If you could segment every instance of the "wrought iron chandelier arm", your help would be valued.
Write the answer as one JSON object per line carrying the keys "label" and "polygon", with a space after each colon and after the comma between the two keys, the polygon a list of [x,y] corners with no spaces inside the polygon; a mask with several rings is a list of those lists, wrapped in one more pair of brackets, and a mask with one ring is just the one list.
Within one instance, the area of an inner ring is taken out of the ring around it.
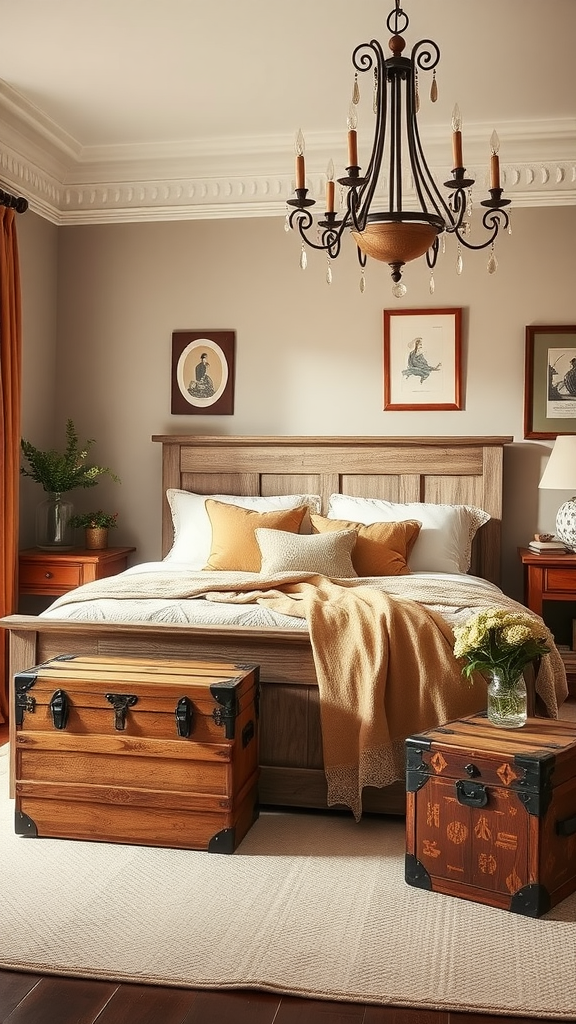
{"label": "wrought iron chandelier arm", "polygon": [[470,242],[461,234],[459,226],[454,229],[454,233],[460,243],[470,250],[481,250],[486,248],[493,243],[501,230],[505,230],[508,226],[509,222],[509,218],[507,212],[501,208],[495,210],[487,210],[482,219],[483,226],[492,233],[481,243],[475,244]]}
{"label": "wrought iron chandelier arm", "polygon": [[347,220],[345,219],[341,222],[336,222],[323,228],[319,242],[314,242],[306,233],[313,225],[313,217],[309,211],[296,208],[289,215],[289,224],[291,228],[297,227],[299,233],[305,244],[314,249],[327,252],[331,258],[335,258],[339,255],[341,247],[341,239]]}
{"label": "wrought iron chandelier arm", "polygon": [[420,70],[427,71],[435,70],[440,60],[440,51],[438,46],[434,40],[424,38],[412,46],[411,56],[414,66]]}
{"label": "wrought iron chandelier arm", "polygon": [[439,249],[439,240],[437,236],[434,241],[430,247],[427,251],[425,255],[426,262],[429,269],[433,270],[436,266]]}
{"label": "wrought iron chandelier arm", "polygon": [[[409,108],[408,114],[412,130],[408,140],[413,171],[414,186],[423,210],[428,208],[424,193],[440,218],[445,221],[447,225],[454,224],[453,214],[438,187],[428,166],[424,153],[419,131],[416,106],[415,85],[414,89],[407,97]],[[438,45],[431,39],[422,39],[413,46],[411,53],[411,59],[414,68],[425,71],[434,70],[440,61],[440,51]]]}
{"label": "wrought iron chandelier arm", "polygon": [[377,182],[378,169],[381,165],[386,131],[387,109],[387,93],[384,85],[386,73],[384,52],[378,40],[373,39],[368,43],[360,44],[355,50],[352,57],[353,66],[359,71],[364,73],[373,69],[377,79],[376,98],[376,117],[373,146],[368,166],[363,177],[363,184],[358,191],[361,197],[368,191],[367,203],[370,204]]}

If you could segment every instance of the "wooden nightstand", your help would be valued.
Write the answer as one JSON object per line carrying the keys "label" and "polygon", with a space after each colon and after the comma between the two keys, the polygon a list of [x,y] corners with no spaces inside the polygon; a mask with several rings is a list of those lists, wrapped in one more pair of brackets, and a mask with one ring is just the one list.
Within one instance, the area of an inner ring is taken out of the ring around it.
{"label": "wooden nightstand", "polygon": [[21,595],[59,596],[85,583],[117,574],[127,568],[128,555],[137,549],[133,547],[112,547],[98,550],[77,549],[63,553],[52,553],[35,548],[19,551],[19,591]]}
{"label": "wooden nightstand", "polygon": [[[544,617],[544,602],[576,602],[576,554],[536,554],[525,548],[518,548],[523,567],[524,573],[524,604],[533,611]],[[557,644],[565,665],[571,694],[576,696],[576,651],[565,645]]]}

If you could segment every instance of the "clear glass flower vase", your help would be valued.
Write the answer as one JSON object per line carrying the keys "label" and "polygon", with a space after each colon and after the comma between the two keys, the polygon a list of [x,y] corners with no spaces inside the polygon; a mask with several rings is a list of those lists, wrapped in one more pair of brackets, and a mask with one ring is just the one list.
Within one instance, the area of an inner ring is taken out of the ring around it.
{"label": "clear glass flower vase", "polygon": [[72,549],[74,545],[74,532],[70,522],[74,509],[73,505],[59,493],[50,493],[48,497],[37,505],[35,522],[36,532],[36,545],[40,550],[57,551],[67,551]]}
{"label": "clear glass flower vase", "polygon": [[498,727],[511,729],[520,728],[525,724],[527,717],[527,693],[525,681],[522,673],[512,680],[498,670],[493,670],[487,674],[488,687],[487,692],[487,715],[490,722]]}

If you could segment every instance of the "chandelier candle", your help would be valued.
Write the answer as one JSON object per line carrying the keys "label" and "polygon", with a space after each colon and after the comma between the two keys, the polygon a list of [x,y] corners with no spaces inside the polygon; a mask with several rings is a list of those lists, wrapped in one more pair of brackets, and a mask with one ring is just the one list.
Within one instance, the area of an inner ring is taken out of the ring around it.
{"label": "chandelier candle", "polygon": [[348,160],[349,168],[358,167],[357,134],[357,117],[352,105],[349,112],[347,121],[348,133]]}
{"label": "chandelier candle", "polygon": [[454,108],[452,116],[452,125],[453,133],[452,137],[453,153],[453,160],[454,168],[463,168],[462,143],[462,120],[460,111],[457,104]]}
{"label": "chandelier candle", "polygon": [[491,152],[490,169],[491,189],[500,189],[500,177],[499,158],[498,154],[499,150],[499,138],[495,130],[493,132],[490,140]]}
{"label": "chandelier candle", "polygon": [[[427,163],[418,126],[419,92],[417,79],[430,71],[432,75],[431,101],[437,96],[436,69],[440,59],[440,49],[432,39],[421,39],[405,54],[407,44],[403,35],[410,21],[397,0],[385,23],[389,34],[389,57],[375,37],[355,47],[352,56],[354,79],[347,123],[347,167],[337,181],[342,187],[342,210],[335,214],[332,195],[334,182],[330,174],[326,186],[326,212],[316,224],[310,209],[317,201],[308,197],[305,181],[303,137],[298,133],[295,197],[288,200],[287,228],[297,229],[301,238],[301,266],[307,262],[305,247],[325,252],[330,262],[339,256],[343,237],[353,236],[361,269],[361,291],[364,292],[364,269],[369,258],[388,264],[393,282],[392,293],[399,298],[407,292],[402,276],[406,264],[424,256],[431,272],[435,267],[440,250],[439,239],[444,233],[456,236],[458,255],[456,263],[458,274],[462,268],[462,249],[478,250],[490,247],[488,270],[492,273],[498,266],[492,249],[499,231],[508,227],[509,220],[505,208],[511,202],[503,197],[495,148],[491,162],[489,198],[480,201],[485,240],[476,242],[468,236],[473,178],[466,174],[462,154],[462,120],[457,105],[452,118],[452,150],[454,161],[450,180],[443,183],[447,193],[444,197]],[[372,150],[363,169],[359,164],[357,125],[361,91],[358,79],[365,73],[369,77],[370,115],[374,117]]]}
{"label": "chandelier candle", "polygon": [[334,166],[332,160],[330,160],[327,170],[326,195],[326,213],[334,213],[335,192],[334,173]]}
{"label": "chandelier candle", "polygon": [[295,147],[296,155],[296,189],[305,189],[305,178],[304,139],[301,129],[299,130],[296,139]]}

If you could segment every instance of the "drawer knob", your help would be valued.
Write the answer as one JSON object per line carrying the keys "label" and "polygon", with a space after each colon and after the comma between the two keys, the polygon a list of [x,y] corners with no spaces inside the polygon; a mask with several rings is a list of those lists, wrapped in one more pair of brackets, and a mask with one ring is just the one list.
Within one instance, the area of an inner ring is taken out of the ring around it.
{"label": "drawer knob", "polygon": [[45,577],[46,579],[50,579],[53,577],[53,573],[48,571],[46,572],[45,573]]}

